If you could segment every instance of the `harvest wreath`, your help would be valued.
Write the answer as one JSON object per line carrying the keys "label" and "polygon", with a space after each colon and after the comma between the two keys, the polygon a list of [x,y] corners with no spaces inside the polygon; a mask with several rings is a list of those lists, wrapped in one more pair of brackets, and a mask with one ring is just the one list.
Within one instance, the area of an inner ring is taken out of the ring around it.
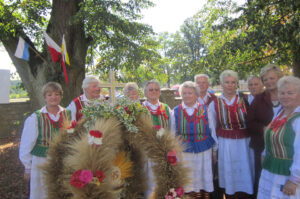
{"label": "harvest wreath", "polygon": [[48,199],[55,199],[60,198],[69,199],[115,199],[119,198],[130,199],[134,199],[143,198],[143,194],[147,189],[146,176],[144,168],[146,159],[150,159],[156,185],[152,198],[184,198],[184,192],[182,188],[188,181],[187,175],[187,170],[180,159],[180,153],[182,149],[180,140],[170,135],[170,131],[162,129],[158,130],[153,127],[152,121],[146,109],[137,102],[131,102],[125,99],[113,105],[106,103],[98,103],[93,106],[85,108],[82,113],[87,117],[77,124],[65,124],[62,133],[55,137],[48,152],[48,159],[45,165],[43,165]]}

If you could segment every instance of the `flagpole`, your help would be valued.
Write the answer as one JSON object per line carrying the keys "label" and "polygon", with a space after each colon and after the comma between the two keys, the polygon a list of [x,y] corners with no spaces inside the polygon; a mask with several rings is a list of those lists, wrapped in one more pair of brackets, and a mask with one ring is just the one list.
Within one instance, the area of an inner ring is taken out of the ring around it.
{"label": "flagpole", "polygon": [[49,62],[48,64],[47,60],[44,59],[34,48],[29,45],[29,48],[33,50],[36,54],[37,55],[45,62],[46,62],[47,65],[49,65]]}

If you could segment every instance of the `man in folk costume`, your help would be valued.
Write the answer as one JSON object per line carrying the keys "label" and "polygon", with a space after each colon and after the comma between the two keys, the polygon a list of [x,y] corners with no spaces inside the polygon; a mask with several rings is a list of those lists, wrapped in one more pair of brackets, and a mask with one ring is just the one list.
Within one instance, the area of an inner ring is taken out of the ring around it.
{"label": "man in folk costume", "polygon": [[221,73],[220,78],[221,85],[223,89],[222,95],[216,99],[209,105],[208,114],[209,122],[212,127],[211,130],[216,131],[218,138],[218,163],[219,185],[220,187],[225,189],[226,198],[233,198],[244,199],[251,198],[253,193],[254,175],[254,165],[253,152],[251,152],[249,146],[250,138],[247,129],[245,119],[247,112],[247,108],[244,98],[240,97],[237,91],[238,76],[237,73],[231,70],[226,70]]}
{"label": "man in folk costume", "polygon": [[198,102],[201,104],[203,104],[208,107],[209,105],[216,97],[213,93],[208,92],[209,84],[210,86],[209,79],[208,75],[204,74],[199,74],[194,77],[195,84],[196,83],[200,90],[200,93],[198,98]]}
{"label": "man in folk costume", "polygon": [[30,180],[30,199],[45,199],[46,197],[45,185],[42,171],[39,166],[46,162],[46,158],[50,143],[55,134],[59,133],[64,122],[71,120],[71,112],[65,109],[59,105],[62,98],[63,91],[61,87],[58,83],[53,82],[49,82],[44,86],[42,90],[46,105],[40,109],[36,111],[25,120],[24,126],[21,138],[19,153],[19,157],[25,168],[24,176],[26,180]]}
{"label": "man in folk costume", "polygon": [[[146,101],[142,104],[147,107],[152,118],[154,126],[156,129],[165,128],[170,128],[171,119],[170,118],[171,114],[171,110],[168,105],[163,103],[159,102],[160,90],[160,85],[158,81],[154,80],[151,80],[146,83],[144,90],[144,94],[146,98]],[[146,167],[146,168],[148,172],[148,189],[145,194],[147,199],[149,197],[153,191],[155,185],[154,182],[151,163],[152,162],[148,161]]]}
{"label": "man in folk costume", "polygon": [[207,107],[197,101],[200,91],[194,82],[186,81],[180,87],[180,95],[182,96],[183,102],[174,108],[172,119],[172,131],[182,138],[183,142],[188,148],[183,153],[183,159],[186,163],[185,166],[190,170],[191,176],[191,181],[188,185],[184,187],[185,192],[192,198],[203,199],[209,199],[210,195],[209,192],[214,192],[212,165],[212,153],[213,147],[217,141],[216,135],[211,135],[208,122]]}
{"label": "man in folk costume", "polygon": [[76,121],[79,121],[82,117],[83,116],[81,112],[81,110],[83,107],[91,105],[93,102],[93,100],[104,100],[104,97],[100,95],[101,90],[100,85],[100,80],[95,76],[88,76],[83,80],[82,84],[83,94],[73,100],[72,101],[67,108],[68,109],[71,111],[72,115],[72,117],[76,118]]}

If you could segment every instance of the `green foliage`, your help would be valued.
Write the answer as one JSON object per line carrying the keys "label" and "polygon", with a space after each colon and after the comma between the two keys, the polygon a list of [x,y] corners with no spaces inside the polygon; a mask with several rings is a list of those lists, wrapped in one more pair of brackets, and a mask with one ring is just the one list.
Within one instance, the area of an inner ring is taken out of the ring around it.
{"label": "green foliage", "polygon": [[159,35],[158,40],[161,44],[159,50],[163,57],[162,62],[165,69],[169,77],[169,85],[189,80],[193,80],[194,75],[199,71],[203,71],[202,59],[206,54],[206,49],[202,41],[202,32],[203,27],[202,23],[195,18],[188,18],[181,27],[181,30],[174,34],[163,33]]}
{"label": "green foliage", "polygon": [[[72,13],[56,14],[58,6],[67,5],[72,1],[66,1],[62,4],[58,4],[58,0],[48,1],[50,0],[43,0],[39,1],[33,0],[19,1],[21,0],[8,1],[0,0],[0,30],[1,32],[0,41],[21,35],[26,41],[33,40],[32,44],[37,47],[41,47],[42,42],[42,31],[47,30],[49,32],[57,30],[62,31],[56,20],[66,20],[66,26],[70,27],[79,24],[83,24],[84,34],[80,36],[81,41],[86,39],[88,48],[87,57],[76,57],[76,61],[82,59],[90,66],[94,65],[93,60],[97,59],[96,67],[89,67],[94,71],[101,71],[103,74],[109,70],[135,70],[142,65],[147,65],[151,62],[156,61],[160,57],[156,52],[157,43],[153,40],[151,36],[153,32],[150,26],[137,22],[142,17],[141,10],[154,5],[150,0],[111,0],[107,1],[89,0],[72,2],[72,4],[76,4],[78,10],[73,11],[65,10]],[[81,51],[75,48],[70,56],[76,56],[76,50]],[[60,35],[63,33],[51,32],[55,35]],[[72,43],[76,44],[76,40]],[[51,23],[48,22],[51,18]],[[71,48],[74,46],[67,46]],[[72,35],[68,35],[72,38]]]}
{"label": "green foliage", "polygon": [[79,11],[74,21],[85,21],[85,25],[86,37],[89,38],[90,46],[89,51],[90,53],[87,58],[87,62],[91,65],[93,58],[97,57],[97,65],[96,67],[98,71],[107,72],[110,70],[116,70],[124,68],[135,69],[146,60],[148,61],[153,59],[153,57],[157,57],[155,50],[156,45],[149,36],[153,33],[150,26],[136,22],[136,20],[141,18],[140,12],[142,8],[146,8],[153,5],[149,0],[136,0],[122,1],[118,0],[104,1],[89,0],[83,2]]}
{"label": "green foliage", "polygon": [[28,97],[28,93],[26,91],[22,82],[18,80],[11,80],[10,90],[10,94],[9,98],[12,99],[22,98],[26,98]]}
{"label": "green foliage", "polygon": [[50,11],[51,5],[49,0],[38,0],[40,1],[32,0],[24,0],[22,1],[18,0],[8,1],[0,0],[0,33],[1,31],[0,40],[8,40],[11,36],[15,36],[21,34],[25,34],[36,42],[35,44],[39,47],[42,39],[41,33],[45,28],[48,22],[47,17]]}
{"label": "green foliage", "polygon": [[300,68],[300,60],[299,56],[300,43],[297,39],[297,34],[299,34],[299,5],[299,1],[286,0],[282,1],[263,1],[259,0],[247,1],[243,6],[238,6],[230,1],[218,0],[220,1],[209,1],[205,8],[198,13],[199,20],[203,21],[205,28],[203,34],[205,37],[205,43],[208,49],[208,53],[204,60],[205,67],[215,66],[211,72],[216,75],[225,69],[229,68],[239,72],[240,76],[244,78],[251,73],[258,73],[261,67],[269,63],[277,63],[281,65],[295,66],[297,61]]}
{"label": "green foliage", "polygon": [[116,117],[122,122],[129,132],[137,133],[138,131],[137,127],[132,122],[136,121],[138,116],[143,113],[148,113],[148,109],[140,104],[140,102],[134,102],[129,100],[129,99],[125,97],[121,99],[120,99],[113,105],[106,101],[104,102],[94,101],[94,105],[88,106],[82,109],[82,114],[89,119],[85,124],[85,125],[89,126],[93,123],[100,117],[106,118]]}
{"label": "green foliage", "polygon": [[169,34],[165,33],[159,36],[161,45],[160,49],[165,61],[165,66],[170,72],[168,77],[178,82],[182,82],[188,80],[192,80],[194,75],[198,73],[206,73],[212,78],[213,84],[219,83],[219,76],[222,71],[226,69],[231,69],[237,71],[241,79],[245,79],[251,74],[259,74],[260,68],[269,63],[277,63],[281,65],[283,69],[287,70],[288,66],[296,66],[300,69],[300,26],[299,9],[300,2],[291,0],[275,1],[250,0],[245,4],[239,7],[234,1],[228,0],[219,0],[215,1],[209,0],[201,10],[191,18],[188,18],[181,27],[180,31],[175,34]]}

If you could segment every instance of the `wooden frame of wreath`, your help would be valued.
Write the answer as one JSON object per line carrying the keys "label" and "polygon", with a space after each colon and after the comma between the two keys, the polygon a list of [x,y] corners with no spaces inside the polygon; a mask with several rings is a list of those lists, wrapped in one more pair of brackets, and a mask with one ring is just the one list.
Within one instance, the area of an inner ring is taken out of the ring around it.
{"label": "wooden frame of wreath", "polygon": [[[128,199],[133,199],[144,198],[143,194],[147,189],[146,172],[144,168],[146,159],[150,159],[156,185],[151,198],[165,198],[171,188],[183,187],[188,181],[188,172],[180,158],[180,154],[182,151],[181,141],[173,136],[166,130],[158,130],[153,127],[152,121],[148,114],[136,112],[136,120],[132,122],[138,129],[137,133],[129,132],[127,129],[116,115],[108,117],[99,117],[93,118],[94,122],[85,127],[85,125],[89,119],[85,119],[79,122],[75,128],[70,134],[67,128],[70,124],[65,124],[65,130],[54,138],[50,147],[46,164],[42,168],[44,171],[47,190],[47,199],[54,199],[60,198],[69,199],[100,199],[98,198],[113,199],[121,198]],[[79,170],[89,171],[93,174],[97,171],[103,172],[104,174],[99,181],[93,175],[93,180],[79,188],[71,184],[71,180]],[[101,132],[101,145],[89,144],[90,139],[89,134],[90,130]],[[175,161],[170,161],[168,155],[175,153]],[[185,198],[184,194],[183,196],[177,198]]]}

